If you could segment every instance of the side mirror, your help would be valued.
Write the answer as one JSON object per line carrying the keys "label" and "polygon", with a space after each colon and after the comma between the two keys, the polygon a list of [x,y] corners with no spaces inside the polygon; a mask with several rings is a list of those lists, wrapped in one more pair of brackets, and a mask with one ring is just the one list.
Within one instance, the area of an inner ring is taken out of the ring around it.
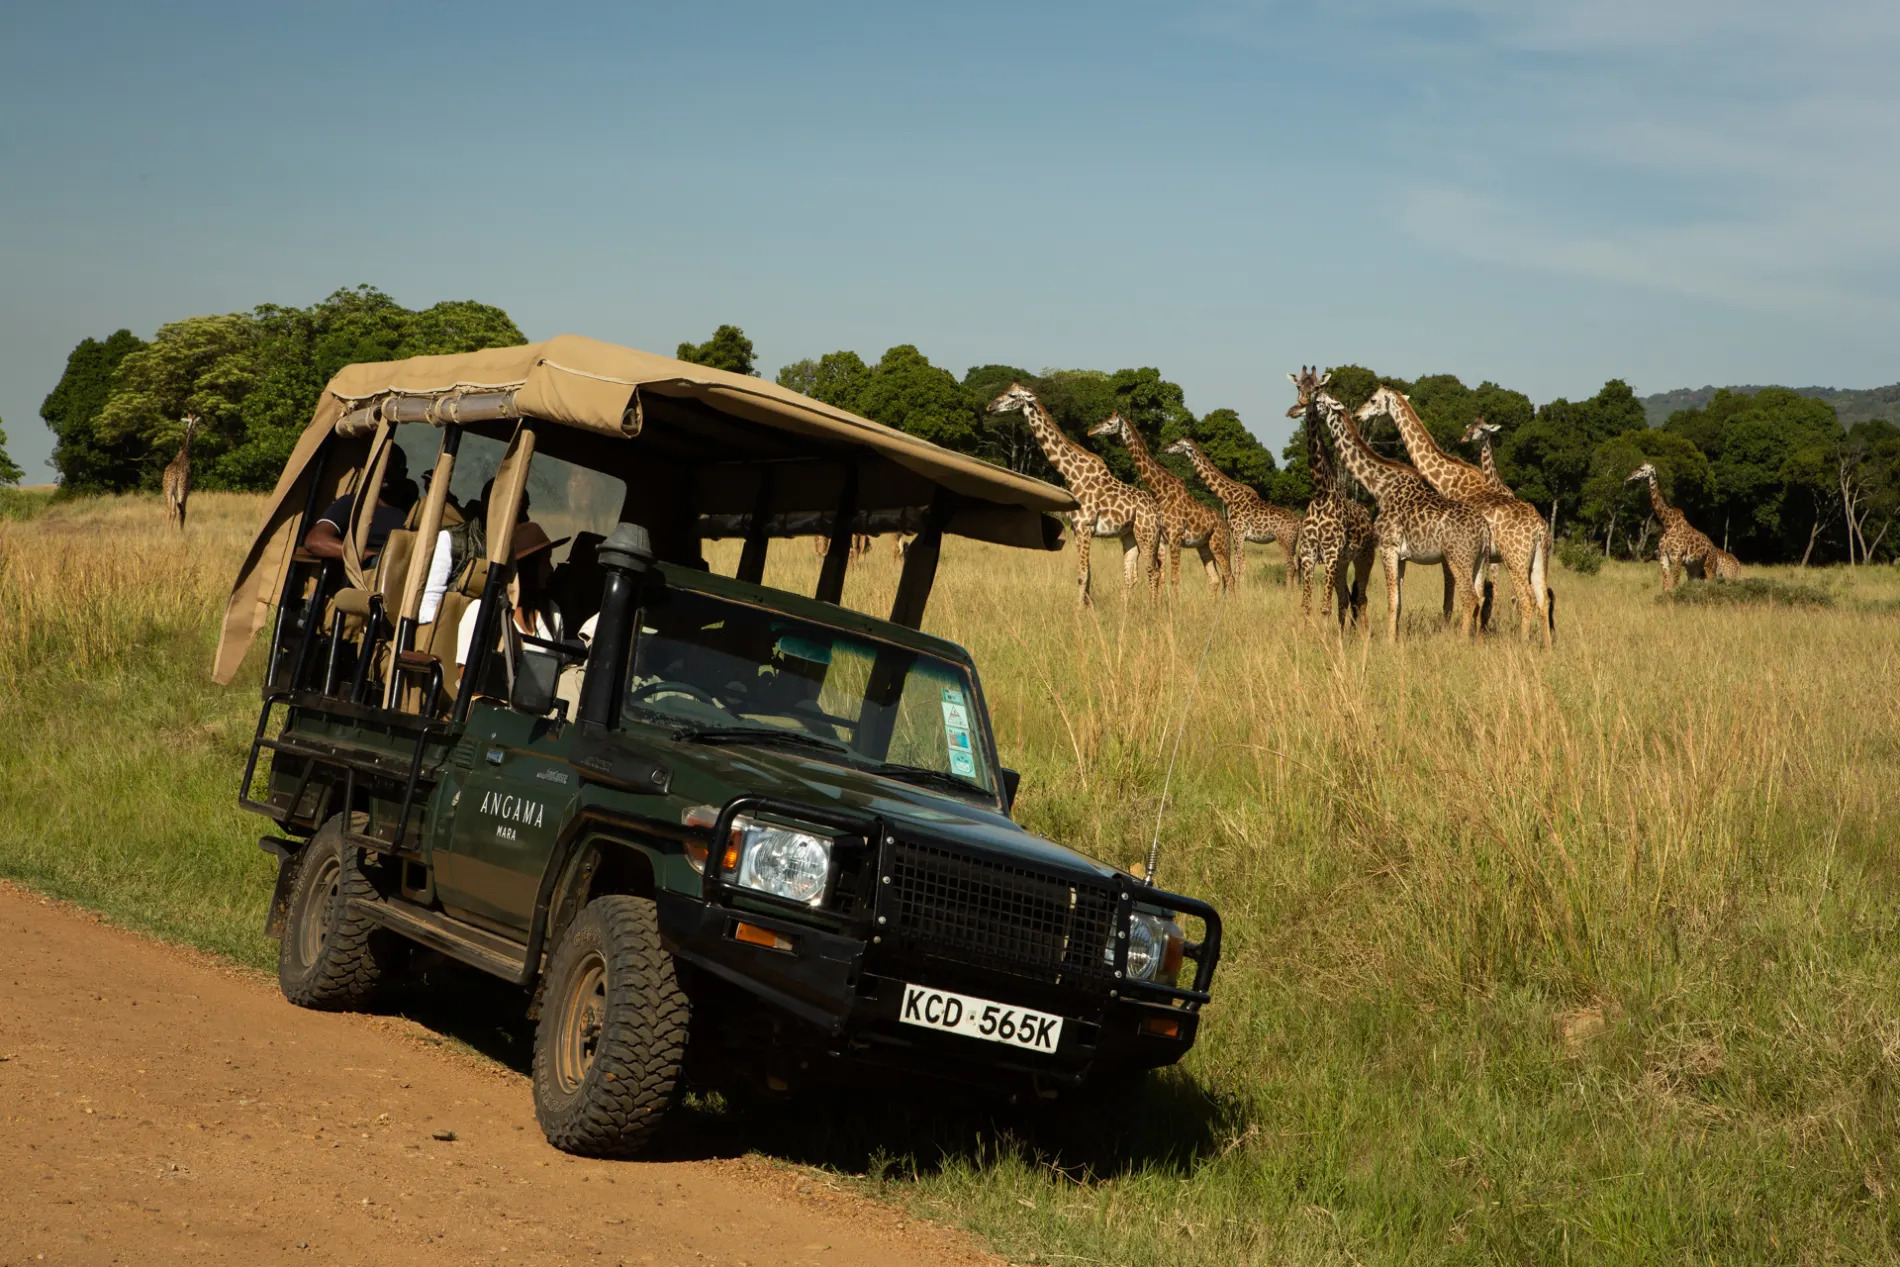
{"label": "side mirror", "polygon": [[1012,809],[1021,780],[1021,771],[1004,767],[1000,769],[1002,797],[1006,814]]}
{"label": "side mirror", "polygon": [[524,647],[516,661],[513,688],[509,700],[511,708],[536,716],[544,716],[553,711],[563,657]]}

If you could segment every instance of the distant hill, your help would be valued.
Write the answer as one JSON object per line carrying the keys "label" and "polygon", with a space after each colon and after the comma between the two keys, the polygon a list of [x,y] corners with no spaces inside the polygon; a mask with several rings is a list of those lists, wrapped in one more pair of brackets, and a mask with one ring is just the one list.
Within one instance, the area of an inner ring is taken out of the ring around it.
{"label": "distant hill", "polygon": [[[1843,426],[1848,427],[1866,419],[1881,418],[1900,424],[1900,382],[1889,386],[1860,390],[1852,390],[1813,386],[1794,389],[1799,395],[1826,400],[1833,404]],[[1684,388],[1655,394],[1642,398],[1649,426],[1659,426],[1675,411],[1703,406],[1719,390],[1712,385],[1694,389]],[[1751,394],[1760,390],[1761,386],[1734,386],[1731,391]]]}

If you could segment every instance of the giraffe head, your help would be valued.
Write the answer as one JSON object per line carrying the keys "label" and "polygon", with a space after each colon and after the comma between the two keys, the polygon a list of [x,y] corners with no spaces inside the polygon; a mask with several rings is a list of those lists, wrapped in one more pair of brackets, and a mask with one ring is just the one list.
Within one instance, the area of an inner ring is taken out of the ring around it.
{"label": "giraffe head", "polygon": [[1289,373],[1288,378],[1294,385],[1298,393],[1298,399],[1295,405],[1288,409],[1286,416],[1290,418],[1298,418],[1303,416],[1309,403],[1318,392],[1330,384],[1330,372],[1322,374],[1318,372],[1316,367],[1303,367],[1298,375]]}
{"label": "giraffe head", "polygon": [[1356,420],[1363,423],[1376,416],[1383,414],[1396,418],[1398,405],[1402,399],[1396,391],[1389,386],[1382,383],[1371,396],[1354,414]]}
{"label": "giraffe head", "polygon": [[1626,483],[1654,478],[1657,474],[1656,469],[1650,462],[1646,462],[1637,468],[1626,478]]}
{"label": "giraffe head", "polygon": [[1113,436],[1126,442],[1128,424],[1126,419],[1117,411],[1101,422],[1089,428],[1087,435],[1094,437],[1099,436]]}
{"label": "giraffe head", "polygon": [[1192,438],[1182,437],[1168,445],[1162,452],[1170,455],[1185,456],[1192,456],[1198,448]]}
{"label": "giraffe head", "polygon": [[1487,422],[1481,415],[1476,417],[1461,436],[1461,443],[1475,443],[1485,435],[1495,435],[1500,429],[1500,425]]}
{"label": "giraffe head", "polygon": [[1008,388],[985,407],[985,414],[1000,414],[1024,410],[1038,403],[1035,394],[1019,382],[1012,382]]}

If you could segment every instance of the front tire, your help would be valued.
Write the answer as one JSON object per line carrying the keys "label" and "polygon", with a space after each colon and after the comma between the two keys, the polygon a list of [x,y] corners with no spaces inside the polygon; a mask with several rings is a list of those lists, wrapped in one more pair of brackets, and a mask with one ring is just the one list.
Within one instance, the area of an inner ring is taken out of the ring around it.
{"label": "front tire", "polygon": [[355,853],[343,840],[343,817],[333,817],[312,837],[297,860],[298,871],[280,938],[279,979],[284,997],[297,1006],[327,1010],[350,1010],[369,1002],[397,950],[390,933],[350,909],[351,898],[376,898],[376,892],[357,864]]}
{"label": "front tire", "polygon": [[551,961],[535,1042],[533,1088],[537,1118],[549,1142],[564,1151],[591,1156],[629,1156],[643,1149],[684,1093],[683,1068],[691,1010],[671,955],[661,945],[655,906],[650,900],[611,894],[592,901],[570,925]]}

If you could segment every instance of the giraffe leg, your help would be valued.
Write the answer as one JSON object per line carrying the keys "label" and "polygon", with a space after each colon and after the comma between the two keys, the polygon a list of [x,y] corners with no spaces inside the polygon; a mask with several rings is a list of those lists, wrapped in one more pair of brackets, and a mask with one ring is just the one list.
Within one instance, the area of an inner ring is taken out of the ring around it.
{"label": "giraffe leg", "polygon": [[1242,561],[1245,543],[1245,539],[1239,532],[1233,532],[1231,539],[1231,553],[1234,583],[1237,589],[1244,577],[1244,571]]}
{"label": "giraffe leg", "polygon": [[1300,591],[1300,604],[1302,623],[1310,625],[1311,619],[1311,602],[1315,565],[1315,561],[1303,553],[1298,560],[1297,575]]}
{"label": "giraffe leg", "polygon": [[1164,525],[1163,531],[1170,555],[1169,584],[1172,591],[1178,592],[1180,564],[1182,549],[1182,534]]}
{"label": "giraffe leg", "polygon": [[1339,632],[1343,634],[1352,611],[1352,590],[1348,579],[1350,560],[1342,547],[1330,570],[1330,576],[1335,612],[1335,623]]}
{"label": "giraffe leg", "polygon": [[1158,519],[1150,509],[1137,511],[1135,527],[1140,551],[1147,571],[1152,601],[1159,602],[1161,597],[1162,560],[1161,555],[1161,531]]}
{"label": "giraffe leg", "polygon": [[1453,568],[1448,556],[1443,563],[1443,617],[1448,625],[1454,615],[1454,601],[1456,590]]}
{"label": "giraffe leg", "polygon": [[[1092,539],[1092,533],[1079,529],[1076,534],[1078,561],[1078,589],[1080,605],[1086,608],[1092,604],[1090,585],[1090,562]],[[1092,523],[1082,524],[1083,516],[1077,516],[1077,521],[1084,528],[1091,527]]]}
{"label": "giraffe leg", "polygon": [[1209,543],[1217,591],[1227,591],[1235,588],[1239,580],[1235,550],[1236,536],[1217,529],[1210,534]]}
{"label": "giraffe leg", "polygon": [[1388,596],[1388,630],[1390,639],[1396,643],[1399,637],[1403,575],[1405,562],[1396,549],[1388,548],[1380,551]]}

